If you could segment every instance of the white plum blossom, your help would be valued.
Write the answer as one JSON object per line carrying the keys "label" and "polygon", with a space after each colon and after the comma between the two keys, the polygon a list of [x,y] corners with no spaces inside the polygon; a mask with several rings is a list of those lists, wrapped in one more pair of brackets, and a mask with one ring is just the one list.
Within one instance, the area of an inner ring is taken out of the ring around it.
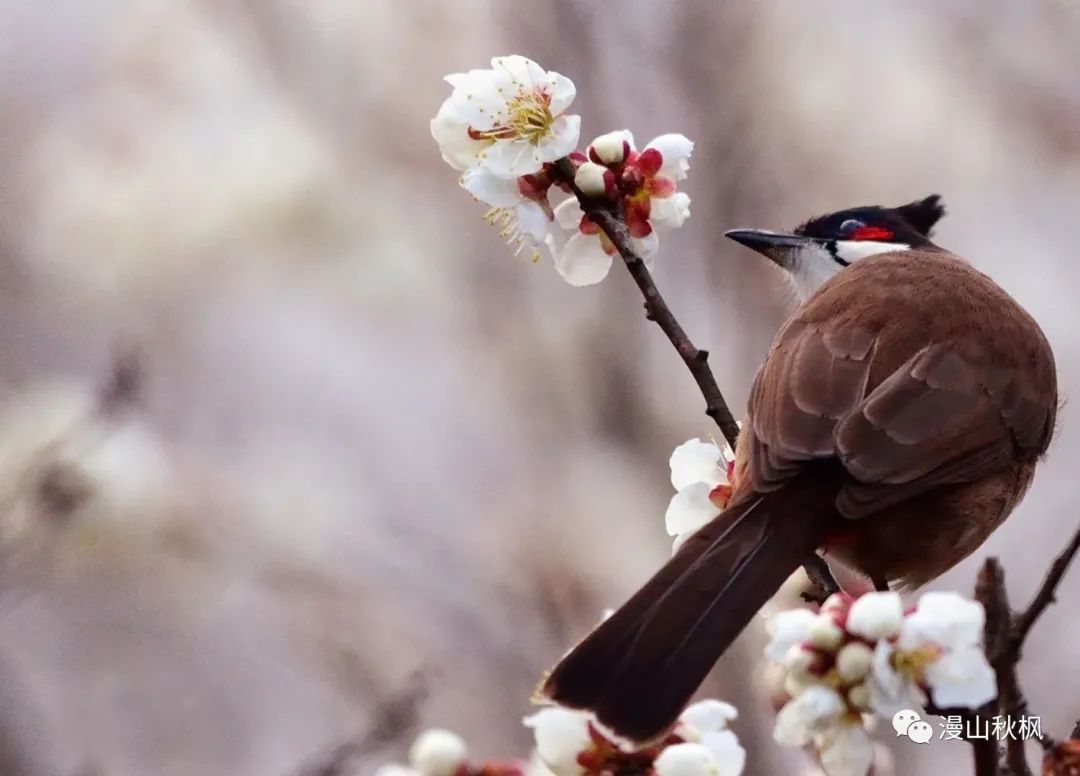
{"label": "white plum blossom", "polygon": [[770,639],[765,650],[767,658],[782,667],[784,692],[790,697],[777,716],[774,737],[780,743],[796,746],[813,745],[828,776],[862,776],[870,766],[874,752],[867,730],[875,715],[890,719],[901,709],[919,710],[926,704],[928,691],[939,708],[978,707],[996,696],[995,678],[981,646],[985,616],[981,605],[954,593],[924,593],[913,611],[905,613],[898,593],[873,591],[856,598],[842,592],[829,598],[817,613],[801,608],[773,615],[767,623]]}
{"label": "white plum blossom", "polygon": [[668,534],[676,537],[674,543],[675,551],[691,535],[718,515],[731,496],[731,488],[728,477],[733,457],[715,444],[695,438],[679,445],[670,456],[671,482],[677,493],[671,500],[665,514],[665,523]]}
{"label": "white plum blossom", "polygon": [[498,176],[511,179],[540,171],[544,163],[553,162],[566,156],[577,147],[581,117],[565,113],[577,93],[572,81],[559,73],[546,71],[536,63],[524,56],[512,55],[492,58],[490,69],[478,69],[445,77],[453,90],[431,122],[431,134],[439,145],[444,160],[452,167],[461,171],[476,167],[485,169]]}
{"label": "white plum blossom", "polygon": [[524,724],[533,730],[538,758],[544,768],[556,776],[580,776],[585,773],[618,773],[624,769],[641,770],[651,757],[656,776],[740,776],[745,765],[746,753],[733,732],[728,729],[728,723],[737,717],[737,710],[729,704],[711,699],[693,704],[682,712],[671,735],[660,744],[640,750],[634,750],[608,736],[592,719],[590,713],[556,707],[548,707],[524,719]]}
{"label": "white plum blossom", "polygon": [[453,776],[468,761],[468,752],[466,743],[459,735],[444,729],[430,729],[420,734],[409,749],[409,765],[422,776]]}
{"label": "white plum blossom", "polygon": [[982,605],[951,592],[932,592],[922,595],[915,610],[905,618],[891,660],[879,657],[875,662],[875,677],[882,686],[897,689],[897,678],[900,682],[899,691],[915,696],[918,689],[912,685],[927,687],[936,706],[943,708],[976,708],[996,697],[997,691],[995,675],[986,658],[981,644],[985,615]]}
{"label": "white plum blossom", "polygon": [[[562,235],[554,236],[549,242],[556,269],[567,282],[575,286],[593,285],[604,279],[609,272],[616,249],[595,224],[587,220],[577,200],[572,197],[565,200],[553,209],[555,221],[564,232],[574,232],[567,240]],[[646,267],[651,267],[651,261],[658,247],[657,237],[653,234],[642,238],[632,237],[631,242],[634,249],[645,261]]]}

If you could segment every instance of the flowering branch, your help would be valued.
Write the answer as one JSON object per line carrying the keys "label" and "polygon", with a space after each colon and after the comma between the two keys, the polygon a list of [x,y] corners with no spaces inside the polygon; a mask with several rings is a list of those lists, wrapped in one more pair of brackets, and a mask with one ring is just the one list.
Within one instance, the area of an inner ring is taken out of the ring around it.
{"label": "flowering branch", "polygon": [[574,193],[587,217],[597,225],[614,245],[645,300],[646,317],[660,327],[685,363],[706,401],[706,412],[715,422],[729,445],[735,447],[739,429],[708,364],[708,351],[696,347],[667,305],[643,259],[633,247],[630,232],[615,203],[608,200],[588,196],[574,183],[575,171],[571,162],[564,158],[554,165],[561,180]]}

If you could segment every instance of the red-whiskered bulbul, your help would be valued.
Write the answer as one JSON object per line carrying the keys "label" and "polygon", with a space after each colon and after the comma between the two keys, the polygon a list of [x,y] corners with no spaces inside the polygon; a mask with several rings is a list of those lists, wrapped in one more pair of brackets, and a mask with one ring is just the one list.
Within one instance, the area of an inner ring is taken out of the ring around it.
{"label": "red-whiskered bulbul", "polygon": [[896,208],[859,207],[812,219],[788,234],[742,228],[726,235],[769,258],[790,274],[802,304],[780,329],[754,382],[736,452],[732,499],[722,513],[692,536],[648,582],[565,657],[542,683],[541,696],[565,706],[591,710],[601,724],[635,743],[656,739],[668,729],[715,662],[786,578],[819,549],[875,580],[915,587],[939,575],[978,548],[1020,501],[1054,430],[1058,398],[1053,352],[1036,321],[991,279],[930,240],[930,230],[945,212],[937,195]]}

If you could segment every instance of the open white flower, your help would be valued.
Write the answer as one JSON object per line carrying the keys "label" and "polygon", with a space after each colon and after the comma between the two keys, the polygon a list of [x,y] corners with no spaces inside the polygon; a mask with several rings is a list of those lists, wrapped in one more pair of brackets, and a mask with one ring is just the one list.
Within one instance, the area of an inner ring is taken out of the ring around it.
{"label": "open white flower", "polygon": [[[584,213],[575,197],[570,197],[554,208],[554,219],[563,232],[574,232],[567,240],[562,232],[554,235],[548,242],[553,256],[556,269],[567,282],[575,286],[591,285],[602,281],[610,271],[613,259],[617,252],[614,246],[595,224],[584,219]],[[644,238],[631,238],[633,249],[645,260],[646,267],[650,267],[658,246],[658,240],[654,234]]]}
{"label": "open white flower", "polygon": [[975,708],[996,697],[997,691],[995,674],[986,659],[982,645],[985,614],[982,605],[951,592],[930,592],[921,597],[914,612],[905,619],[897,645],[897,661],[899,665],[924,665],[923,676],[936,705],[942,708],[962,707]]}
{"label": "open white flower", "polygon": [[539,171],[543,165],[568,155],[578,144],[581,117],[565,113],[577,93],[572,81],[559,73],[546,71],[535,62],[519,55],[492,58],[490,69],[479,69],[445,77],[453,90],[431,122],[431,131],[446,162],[459,171],[479,166],[501,177],[514,178]]}
{"label": "open white flower", "polygon": [[594,746],[589,733],[589,717],[585,713],[558,707],[547,707],[523,719],[524,726],[532,729],[535,739],[537,755],[546,767],[556,776],[578,776],[585,771],[578,762],[579,755]]}
{"label": "open white flower", "polygon": [[766,627],[770,639],[765,648],[765,654],[768,659],[774,662],[781,662],[793,647],[809,641],[811,629],[820,616],[805,608],[797,608],[776,613],[767,618]]}
{"label": "open white flower", "polygon": [[993,699],[997,693],[995,674],[986,659],[982,645],[982,634],[985,615],[982,606],[955,593],[931,592],[921,597],[914,612],[905,617],[895,643],[880,642],[875,651],[873,667],[872,706],[877,713],[887,716],[902,708],[919,708],[927,701],[924,688],[930,692],[935,705],[941,708],[975,708]]}
{"label": "open white flower", "polygon": [[665,514],[666,531],[675,538],[675,550],[691,535],[718,515],[730,497],[731,491],[728,479],[728,456],[715,444],[697,439],[692,439],[675,448],[670,459],[671,481],[677,492],[671,500]]}

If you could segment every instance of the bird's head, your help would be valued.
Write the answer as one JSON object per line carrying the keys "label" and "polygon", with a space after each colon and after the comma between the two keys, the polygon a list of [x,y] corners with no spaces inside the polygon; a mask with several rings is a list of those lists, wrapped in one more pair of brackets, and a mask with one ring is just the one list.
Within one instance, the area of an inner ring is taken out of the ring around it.
{"label": "bird's head", "polygon": [[940,196],[935,194],[899,207],[866,206],[847,209],[811,219],[789,233],[755,229],[737,229],[726,232],[726,236],[766,256],[790,274],[801,301],[807,299],[830,277],[857,260],[876,254],[934,246],[930,239],[931,229],[945,212]]}

